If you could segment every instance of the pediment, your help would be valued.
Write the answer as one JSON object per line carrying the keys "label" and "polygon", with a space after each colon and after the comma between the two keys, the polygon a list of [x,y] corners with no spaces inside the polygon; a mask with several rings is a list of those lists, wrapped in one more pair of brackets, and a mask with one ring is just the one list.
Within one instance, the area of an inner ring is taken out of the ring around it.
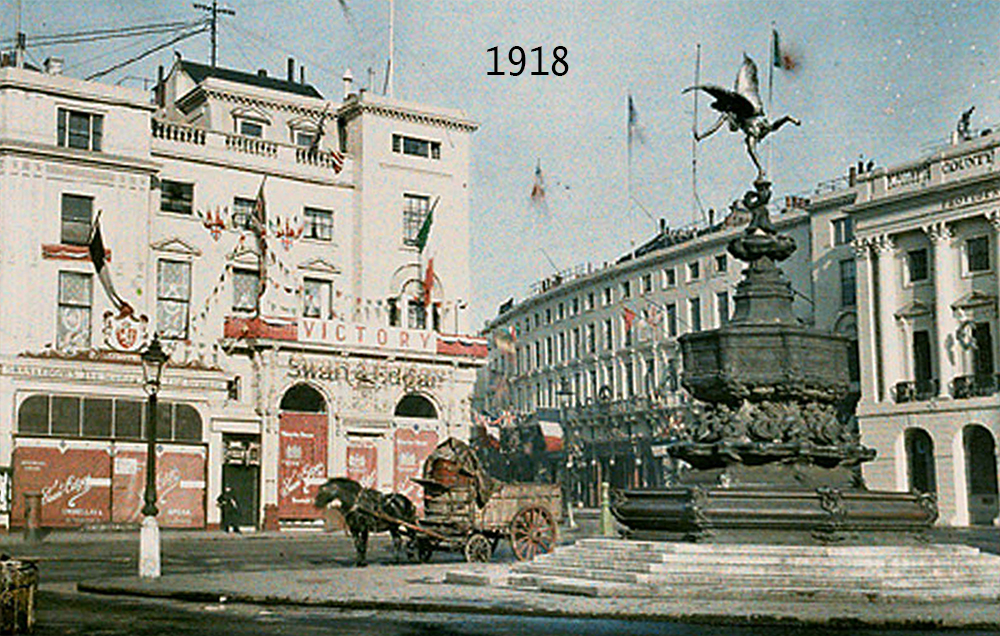
{"label": "pediment", "polygon": [[914,300],[901,307],[895,314],[896,318],[901,319],[910,319],[931,314],[933,310],[931,306],[919,300]]}
{"label": "pediment", "polygon": [[311,117],[307,116],[299,116],[288,120],[287,124],[290,129],[312,132],[317,132],[319,128],[318,129],[317,121]]}
{"label": "pediment", "polygon": [[259,257],[257,251],[248,246],[245,243],[240,245],[227,256],[227,260],[232,264],[250,266],[255,267],[259,267]]}
{"label": "pediment", "polygon": [[319,273],[335,275],[341,273],[340,268],[326,260],[321,258],[314,258],[299,264],[298,268],[301,270]]}
{"label": "pediment", "polygon": [[178,237],[172,237],[151,243],[150,247],[153,251],[169,253],[192,257],[196,257],[201,256],[202,252],[198,249],[182,239]]}
{"label": "pediment", "polygon": [[231,114],[234,119],[250,119],[264,122],[270,126],[271,120],[270,116],[262,110],[254,107],[246,106],[241,106],[234,108],[231,112]]}
{"label": "pediment", "polygon": [[978,290],[974,290],[969,293],[956,300],[952,305],[952,310],[967,310],[985,306],[990,306],[994,304],[996,300],[996,296]]}

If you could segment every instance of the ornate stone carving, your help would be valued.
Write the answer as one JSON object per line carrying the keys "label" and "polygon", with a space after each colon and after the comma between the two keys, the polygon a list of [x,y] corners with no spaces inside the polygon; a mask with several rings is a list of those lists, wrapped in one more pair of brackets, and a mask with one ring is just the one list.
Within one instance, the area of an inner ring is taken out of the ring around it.
{"label": "ornate stone carving", "polygon": [[953,232],[950,226],[944,222],[937,222],[924,227],[923,230],[931,242],[936,243],[944,242],[950,240],[953,236]]}

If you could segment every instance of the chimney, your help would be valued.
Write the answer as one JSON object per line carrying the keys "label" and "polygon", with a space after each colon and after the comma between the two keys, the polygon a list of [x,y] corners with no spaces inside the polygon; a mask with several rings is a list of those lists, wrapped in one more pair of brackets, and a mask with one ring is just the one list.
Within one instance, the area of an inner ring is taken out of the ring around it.
{"label": "chimney", "polygon": [[344,92],[343,96],[345,100],[351,92],[352,87],[353,77],[351,70],[348,68],[346,68],[343,77],[343,82]]}
{"label": "chimney", "polygon": [[306,83],[305,80],[305,70],[304,66],[300,66],[299,68],[300,76],[300,81],[299,83],[303,85]]}
{"label": "chimney", "polygon": [[156,105],[162,108],[165,107],[165,103],[164,66],[159,64],[157,74],[158,80],[156,90]]}
{"label": "chimney", "polygon": [[661,234],[665,233],[666,229],[666,220],[665,218],[661,218],[660,220],[659,218],[659,230]]}
{"label": "chimney", "polygon": [[290,84],[294,82],[295,69],[295,65],[294,58],[288,56],[287,61],[287,80]]}
{"label": "chimney", "polygon": [[856,184],[857,180],[857,168],[853,165],[849,167],[848,179],[848,183],[851,188]]}
{"label": "chimney", "polygon": [[267,70],[262,68],[257,71],[257,76],[259,77],[266,78],[267,76]]}
{"label": "chimney", "polygon": [[43,64],[45,72],[50,75],[62,75],[64,66],[64,60],[60,57],[50,57],[45,60]]}

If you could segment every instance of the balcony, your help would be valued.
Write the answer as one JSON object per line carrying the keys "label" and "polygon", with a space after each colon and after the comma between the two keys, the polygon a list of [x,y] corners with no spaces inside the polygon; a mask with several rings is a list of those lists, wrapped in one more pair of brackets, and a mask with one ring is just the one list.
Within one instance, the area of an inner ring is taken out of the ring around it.
{"label": "balcony", "polygon": [[345,165],[345,158],[340,154],[330,150],[313,151],[301,146],[214,130],[209,130],[185,124],[153,119],[150,124],[154,152],[177,153],[204,159],[213,158],[224,162],[228,165],[236,161],[253,164],[261,168],[278,168],[298,172],[306,176],[334,177]]}
{"label": "balcony", "polygon": [[951,396],[956,399],[965,399],[969,398],[990,396],[996,394],[1000,388],[1000,375],[992,374],[982,374],[959,376],[954,378],[951,382],[949,388]]}
{"label": "balcony", "polygon": [[928,379],[926,380],[906,381],[900,382],[893,386],[891,392],[894,403],[920,402],[929,400],[938,396],[939,392],[939,381],[936,379]]}

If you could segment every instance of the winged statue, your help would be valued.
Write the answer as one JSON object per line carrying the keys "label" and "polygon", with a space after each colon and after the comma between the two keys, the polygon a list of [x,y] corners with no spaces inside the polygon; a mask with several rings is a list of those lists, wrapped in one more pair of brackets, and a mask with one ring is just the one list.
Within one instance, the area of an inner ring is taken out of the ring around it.
{"label": "winged statue", "polygon": [[702,133],[694,132],[697,142],[707,138],[728,123],[730,131],[740,131],[744,132],[747,151],[758,172],[757,181],[762,182],[766,181],[765,173],[757,154],[757,145],[769,134],[776,131],[787,123],[801,125],[800,121],[792,116],[786,115],[772,122],[767,119],[760,96],[757,66],[751,58],[744,53],[743,61],[736,78],[734,91],[713,84],[701,84],[685,88],[683,93],[699,90],[706,92],[714,98],[711,107],[720,113],[718,120],[710,127]]}

